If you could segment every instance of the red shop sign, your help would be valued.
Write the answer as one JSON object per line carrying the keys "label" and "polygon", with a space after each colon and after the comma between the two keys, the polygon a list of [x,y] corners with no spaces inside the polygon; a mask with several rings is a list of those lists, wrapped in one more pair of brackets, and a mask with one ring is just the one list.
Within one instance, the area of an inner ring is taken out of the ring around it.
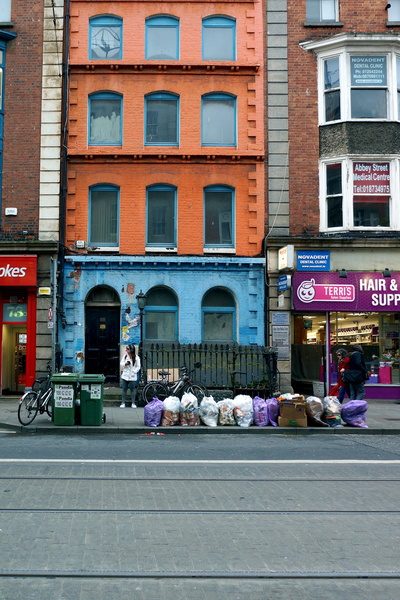
{"label": "red shop sign", "polygon": [[37,286],[37,257],[32,255],[10,256],[4,255],[0,255],[0,286]]}

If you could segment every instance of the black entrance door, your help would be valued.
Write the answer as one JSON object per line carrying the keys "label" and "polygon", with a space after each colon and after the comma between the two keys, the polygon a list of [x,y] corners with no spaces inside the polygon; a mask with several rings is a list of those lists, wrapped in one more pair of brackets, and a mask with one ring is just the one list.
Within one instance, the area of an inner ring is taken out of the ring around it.
{"label": "black entrance door", "polygon": [[106,382],[111,383],[117,383],[119,380],[119,331],[120,311],[119,307],[100,307],[86,306],[86,313],[85,367],[85,373],[102,374],[106,376]]}

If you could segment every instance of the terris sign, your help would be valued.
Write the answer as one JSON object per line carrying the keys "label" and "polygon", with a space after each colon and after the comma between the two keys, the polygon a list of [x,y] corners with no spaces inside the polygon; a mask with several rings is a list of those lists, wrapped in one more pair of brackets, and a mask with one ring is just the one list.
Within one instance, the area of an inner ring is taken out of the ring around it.
{"label": "terris sign", "polygon": [[36,286],[37,282],[37,257],[32,255],[11,256],[1,255],[0,258],[0,286],[7,286],[11,287],[18,286]]}
{"label": "terris sign", "polygon": [[383,277],[381,273],[355,273],[348,272],[347,278],[340,278],[338,272],[320,273],[295,273],[293,277],[293,304],[295,310],[318,311],[343,311],[370,312],[400,310],[400,273],[393,273],[391,277]]}

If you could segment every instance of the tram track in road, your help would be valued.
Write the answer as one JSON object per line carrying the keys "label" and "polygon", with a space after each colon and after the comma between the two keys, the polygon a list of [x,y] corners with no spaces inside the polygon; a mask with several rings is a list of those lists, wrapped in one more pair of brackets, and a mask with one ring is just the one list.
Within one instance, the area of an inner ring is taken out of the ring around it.
{"label": "tram track in road", "polygon": [[69,571],[51,570],[47,571],[17,570],[4,571],[0,570],[0,578],[33,578],[52,579],[56,578],[67,579],[127,579],[178,579],[191,580],[195,579],[212,580],[220,580],[224,579],[235,580],[286,580],[291,579],[308,580],[364,580],[368,579],[379,580],[393,580],[400,581],[400,572],[310,572],[242,572],[220,571],[193,571],[187,572],[171,571],[167,572],[157,571],[75,571]]}
{"label": "tram track in road", "polygon": [[271,515],[275,516],[288,515],[331,515],[335,516],[354,515],[400,515],[400,510],[326,510],[316,509],[312,510],[302,509],[268,510],[259,510],[239,509],[235,510],[223,509],[165,509],[161,508],[153,509],[120,509],[110,508],[93,509],[37,508],[0,508],[0,513],[17,514],[25,513],[32,514],[48,514],[54,513],[59,515],[66,514],[108,514],[151,515],[176,515],[180,516],[185,515]]}

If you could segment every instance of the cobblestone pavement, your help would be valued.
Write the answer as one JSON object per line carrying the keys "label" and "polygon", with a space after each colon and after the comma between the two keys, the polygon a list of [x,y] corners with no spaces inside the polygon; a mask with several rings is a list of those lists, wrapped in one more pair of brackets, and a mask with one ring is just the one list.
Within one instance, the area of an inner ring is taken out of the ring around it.
{"label": "cobblestone pavement", "polygon": [[282,461],[193,462],[188,439],[171,461],[93,461],[45,460],[41,461],[0,459],[0,597],[4,600],[126,600],[187,600],[330,599],[391,600],[399,597],[400,557],[399,460],[346,462]]}

